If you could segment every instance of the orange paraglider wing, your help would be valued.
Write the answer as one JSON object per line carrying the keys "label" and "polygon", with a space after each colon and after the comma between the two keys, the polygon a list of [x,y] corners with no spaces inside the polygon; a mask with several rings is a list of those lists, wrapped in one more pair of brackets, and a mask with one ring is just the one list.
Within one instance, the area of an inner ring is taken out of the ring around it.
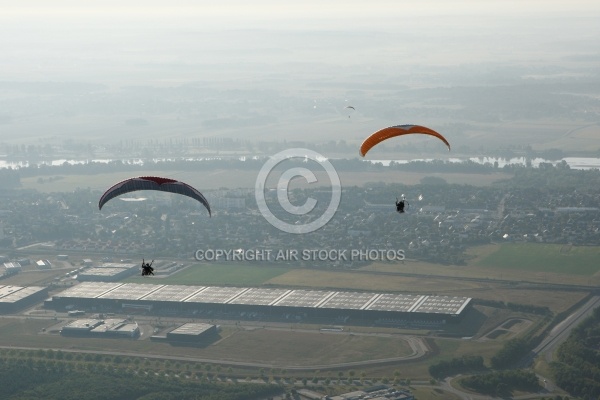
{"label": "orange paraglider wing", "polygon": [[360,148],[360,155],[364,157],[370,149],[379,143],[390,138],[410,134],[424,134],[433,136],[438,138],[444,142],[450,151],[451,146],[444,136],[437,132],[429,128],[418,125],[398,125],[385,128],[378,131],[369,136],[362,144]]}

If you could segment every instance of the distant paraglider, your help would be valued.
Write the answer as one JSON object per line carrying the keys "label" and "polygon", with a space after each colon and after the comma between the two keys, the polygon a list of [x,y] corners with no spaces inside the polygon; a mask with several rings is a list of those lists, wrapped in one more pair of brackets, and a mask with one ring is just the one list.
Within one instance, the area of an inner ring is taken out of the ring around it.
{"label": "distant paraglider", "polygon": [[153,259],[150,263],[145,263],[144,259],[143,258],[142,265],[142,271],[141,275],[144,276],[154,275],[154,269],[152,266],[152,265],[154,261]]}
{"label": "distant paraglider", "polygon": [[394,137],[410,134],[421,134],[430,135],[436,137],[445,143],[450,152],[450,145],[446,138],[439,133],[429,128],[418,125],[398,125],[384,128],[372,134],[366,139],[365,139],[360,148],[360,154],[363,158],[370,149],[381,142]]}
{"label": "distant paraglider", "polygon": [[120,195],[131,192],[143,190],[153,190],[174,193],[184,195],[192,198],[203,204],[211,217],[211,211],[209,203],[203,195],[198,190],[183,182],[167,178],[146,176],[127,179],[116,184],[109,188],[101,197],[99,201],[99,210],[110,200]]}
{"label": "distant paraglider", "polygon": [[403,213],[408,209],[409,205],[409,204],[406,200],[404,195],[402,195],[400,201],[397,197],[396,200],[396,211],[399,213]]}
{"label": "distant paraglider", "polygon": [[356,110],[355,107],[351,106],[347,106],[343,109],[346,110],[348,114],[348,118],[351,118],[351,114]]}

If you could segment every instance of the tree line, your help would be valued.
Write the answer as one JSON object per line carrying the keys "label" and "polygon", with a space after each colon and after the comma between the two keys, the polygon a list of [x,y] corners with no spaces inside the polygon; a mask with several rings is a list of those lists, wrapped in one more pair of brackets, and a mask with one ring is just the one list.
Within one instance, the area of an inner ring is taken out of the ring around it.
{"label": "tree line", "polygon": [[600,398],[600,308],[596,308],[591,316],[587,318],[572,331],[568,339],[558,348],[556,361],[551,364],[555,382],[563,389],[586,400],[596,399]]}
{"label": "tree line", "polygon": [[517,370],[507,370],[503,371],[499,371],[487,374],[477,375],[470,376],[462,379],[461,384],[465,387],[469,388],[481,393],[496,396],[510,396],[514,390],[526,391],[531,392],[537,392],[540,388],[538,378],[533,371]]}
{"label": "tree line", "polygon": [[98,364],[89,364],[87,368],[77,368],[70,362],[17,358],[0,358],[0,381],[1,395],[2,399],[19,400],[42,399],[53,400],[96,400],[105,399],[172,400],[179,399],[229,400],[262,399],[283,393],[283,388],[275,384],[264,385],[243,383],[231,384],[192,381],[172,376],[162,376],[158,374],[140,374],[130,369],[108,367]]}
{"label": "tree line", "polygon": [[448,361],[444,360],[430,366],[429,371],[430,375],[438,379],[442,379],[448,376],[469,372],[481,371],[486,369],[484,362],[483,357],[479,356],[463,356],[459,358],[454,358]]}
{"label": "tree line", "polygon": [[[358,171],[363,172],[393,170],[412,172],[472,173],[487,174],[500,171],[513,174],[515,176],[502,184],[511,187],[555,187],[562,188],[600,186],[600,170],[572,170],[564,161],[555,166],[550,163],[543,163],[537,168],[520,165],[507,165],[501,168],[495,164],[487,163],[483,164],[472,161],[452,162],[440,160],[424,161],[413,161],[406,163],[391,162],[389,168],[380,163],[371,163],[354,157],[354,159],[331,159],[331,163],[339,171]],[[21,178],[37,176],[78,174],[82,175],[131,171],[205,171],[217,169],[230,169],[259,170],[267,159],[208,158],[196,160],[164,160],[146,161],[142,164],[125,162],[118,160],[107,162],[92,162],[77,164],[64,163],[60,165],[38,165],[34,164],[16,169],[6,168],[0,170],[0,187],[12,188],[19,187]],[[289,161],[305,167],[304,160]]]}

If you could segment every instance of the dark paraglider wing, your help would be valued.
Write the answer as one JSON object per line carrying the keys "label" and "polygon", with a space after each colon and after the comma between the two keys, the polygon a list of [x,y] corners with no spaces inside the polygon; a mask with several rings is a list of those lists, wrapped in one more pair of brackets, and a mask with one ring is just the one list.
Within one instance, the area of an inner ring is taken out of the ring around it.
{"label": "dark paraglider wing", "polygon": [[362,144],[360,150],[360,155],[364,157],[369,150],[381,142],[394,137],[412,134],[421,134],[430,135],[436,137],[445,143],[450,151],[450,145],[444,136],[430,128],[418,125],[398,125],[396,126],[384,128],[370,135]]}
{"label": "dark paraglider wing", "polygon": [[167,192],[179,194],[192,198],[202,203],[211,215],[210,205],[204,196],[198,190],[183,182],[167,178],[159,177],[150,177],[146,176],[127,179],[116,184],[109,188],[101,197],[99,201],[99,210],[110,200],[120,195],[131,192],[143,190],[151,190]]}

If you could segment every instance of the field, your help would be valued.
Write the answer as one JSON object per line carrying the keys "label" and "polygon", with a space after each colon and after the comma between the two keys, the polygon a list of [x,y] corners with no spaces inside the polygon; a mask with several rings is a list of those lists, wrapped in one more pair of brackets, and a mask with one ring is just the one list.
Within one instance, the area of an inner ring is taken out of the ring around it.
{"label": "field", "polygon": [[326,334],[313,332],[266,330],[255,331],[240,330],[228,339],[218,343],[212,351],[218,351],[224,359],[233,357],[247,361],[259,362],[261,360],[281,366],[292,364],[299,365],[327,365],[353,361],[364,361],[406,356],[412,354],[412,350],[405,341],[394,335],[385,337],[375,336]]}
{"label": "field", "polygon": [[[275,267],[259,266],[239,263],[235,264],[202,264],[198,263],[187,268],[171,276],[160,279],[160,284],[176,284],[199,285],[234,285],[253,286],[260,285],[273,278],[286,273],[289,269],[281,267]],[[138,276],[127,279],[127,282],[148,282],[144,278]]]}
{"label": "field", "polygon": [[41,348],[61,348],[85,351],[117,352],[121,354],[138,354],[146,356],[168,356],[208,360],[234,361],[244,363],[260,363],[283,367],[287,366],[320,365],[373,360],[407,356],[414,353],[407,342],[394,335],[377,336],[369,335],[325,334],[318,331],[298,331],[287,329],[248,329],[224,327],[221,333],[221,339],[206,347],[173,346],[167,343],[153,342],[149,340],[129,340],[63,337],[56,334],[40,334],[41,328],[49,328],[57,321],[8,318],[0,318],[0,346],[11,346]]}
{"label": "field", "polygon": [[565,127],[565,134],[559,136],[549,140],[544,143],[539,145],[540,148],[559,148],[565,151],[570,152],[583,151],[583,149],[592,149],[597,148],[597,141],[600,134],[600,126],[597,124],[582,125],[584,126],[578,125],[574,127]]}
{"label": "field", "polygon": [[392,373],[397,370],[401,379],[409,378],[413,380],[420,379],[424,379],[428,380],[431,376],[429,374],[428,369],[430,365],[443,360],[448,360],[466,355],[481,355],[489,366],[489,361],[503,345],[503,341],[492,341],[480,342],[472,340],[450,339],[436,339],[430,342],[436,347],[435,354],[430,357],[412,362],[394,366],[392,371],[389,367],[374,367],[369,370],[374,376],[386,376],[393,378]]}
{"label": "field", "polygon": [[494,252],[476,261],[477,266],[509,270],[556,273],[574,275],[592,276],[600,270],[600,247],[590,247],[553,244],[503,244]]}
{"label": "field", "polygon": [[361,269],[367,271],[419,274],[450,277],[455,279],[468,278],[523,281],[542,283],[568,284],[594,287],[600,285],[600,265],[597,261],[600,257],[600,246],[581,247],[549,244],[493,244],[468,248],[466,252],[469,260],[466,266],[449,266],[424,262],[407,260],[404,264],[386,264],[374,263]]}
{"label": "field", "polygon": [[370,291],[419,292],[438,293],[441,287],[458,292],[479,287],[479,283],[464,281],[455,281],[444,286],[446,279],[431,277],[410,277],[399,275],[389,275],[367,274],[352,272],[336,272],[308,269],[294,269],[287,273],[273,278],[266,283],[275,285],[307,287],[325,289],[349,289]]}
{"label": "field", "polygon": [[462,398],[462,397],[439,388],[432,388],[426,387],[414,386],[410,391],[420,400],[458,400]]}

